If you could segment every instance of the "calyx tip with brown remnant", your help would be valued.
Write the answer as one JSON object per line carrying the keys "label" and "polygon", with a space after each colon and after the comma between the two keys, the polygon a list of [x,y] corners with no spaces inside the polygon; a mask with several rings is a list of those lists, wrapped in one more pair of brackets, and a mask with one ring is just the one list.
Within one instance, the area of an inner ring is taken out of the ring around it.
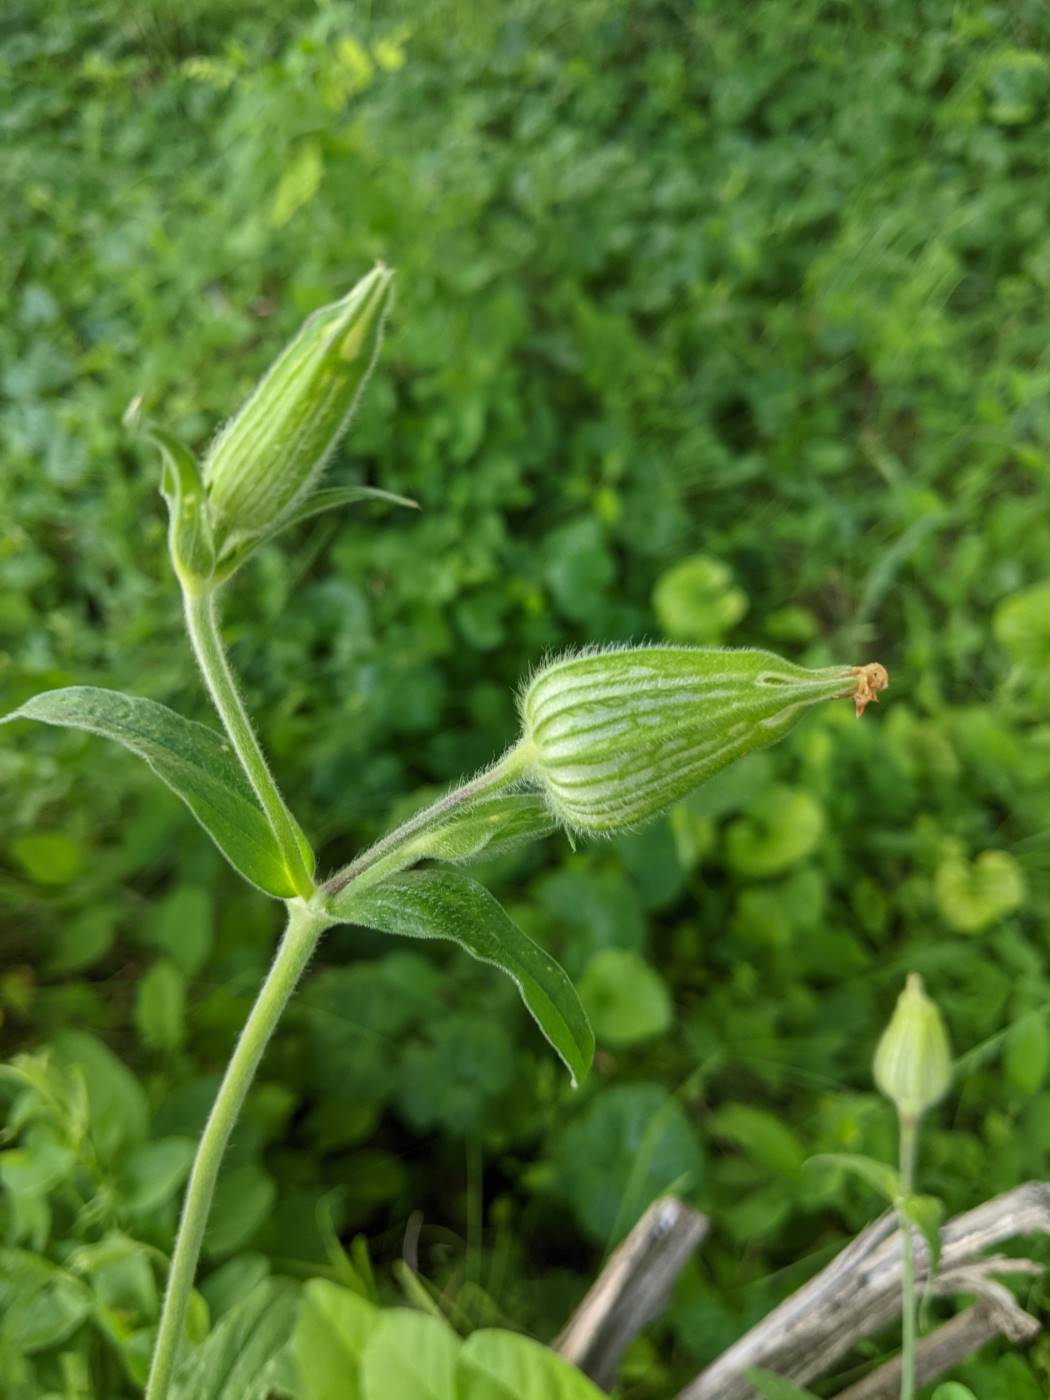
{"label": "calyx tip with brown remnant", "polygon": [[878,703],[878,692],[889,687],[889,677],[886,669],[881,663],[873,662],[851,668],[851,673],[857,678],[852,692],[857,718],[861,717],[869,703]]}

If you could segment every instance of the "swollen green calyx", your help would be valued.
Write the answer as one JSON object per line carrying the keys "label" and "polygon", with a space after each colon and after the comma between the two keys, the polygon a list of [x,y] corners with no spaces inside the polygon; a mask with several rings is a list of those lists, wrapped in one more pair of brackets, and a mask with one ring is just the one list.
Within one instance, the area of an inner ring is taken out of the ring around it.
{"label": "swollen green calyx", "polygon": [[520,751],[529,778],[541,788],[555,817],[570,829],[583,833],[606,834],[638,826],[681,798],[732,761],[784,737],[807,706],[843,696],[854,699],[858,714],[889,683],[885,670],[876,663],[861,667],[802,668],[767,651],[668,646],[655,646],[572,656],[549,664],[532,679],[520,699],[523,733]]}
{"label": "swollen green calyx", "polygon": [[340,300],[313,313],[267,372],[250,398],[215,441],[202,469],[220,550],[273,531],[312,489],[345,429],[376,361],[392,293],[393,270],[379,264]]}
{"label": "swollen green calyx", "polygon": [[873,1065],[873,1076],[880,1092],[894,1103],[902,1117],[915,1119],[939,1101],[950,1087],[953,1074],[952,1052],[946,1027],[935,1003],[926,995],[920,974],[911,973],[898,999],[894,1013],[878,1045]]}

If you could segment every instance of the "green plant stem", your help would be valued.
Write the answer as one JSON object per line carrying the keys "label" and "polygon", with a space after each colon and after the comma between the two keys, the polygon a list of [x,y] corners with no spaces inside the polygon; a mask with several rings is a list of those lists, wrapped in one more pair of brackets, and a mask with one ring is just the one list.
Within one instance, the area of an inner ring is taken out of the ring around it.
{"label": "green plant stem", "polygon": [[[914,1253],[912,1226],[903,1211],[897,1211],[902,1237],[903,1260],[902,1273],[902,1335],[900,1400],[913,1400],[915,1388],[916,1310],[915,1296]],[[914,1116],[900,1115],[900,1183],[902,1195],[906,1198],[912,1195],[914,1187],[914,1174],[918,1121]]]}
{"label": "green plant stem", "polygon": [[395,852],[413,838],[437,825],[454,810],[516,783],[523,777],[527,764],[527,756],[522,746],[518,745],[511,749],[495,764],[477,777],[441,797],[382,838],[329,879],[321,889],[325,898],[330,899]]}
{"label": "green plant stem", "polygon": [[287,927],[272,965],[240,1035],[199,1142],[186,1193],[171,1263],[145,1396],[145,1400],[166,1400],[182,1338],[192,1288],[221,1162],[233,1128],[272,1033],[324,929],[330,925],[331,919],[298,901],[290,901]]}
{"label": "green plant stem", "polygon": [[312,873],[307,867],[298,828],[277,787],[242,701],[221,640],[213,591],[193,592],[184,588],[185,619],[190,639],[208,690],[225,730],[275,834],[293,887],[300,897],[309,900],[315,889]]}

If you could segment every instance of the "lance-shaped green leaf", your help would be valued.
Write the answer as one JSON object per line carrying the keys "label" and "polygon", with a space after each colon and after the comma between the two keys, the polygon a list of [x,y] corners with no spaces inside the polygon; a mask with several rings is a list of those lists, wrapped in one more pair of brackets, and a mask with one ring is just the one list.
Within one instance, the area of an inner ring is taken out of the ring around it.
{"label": "lance-shaped green leaf", "polygon": [[[518,793],[484,797],[465,807],[454,810],[431,826],[414,834],[372,863],[355,880],[355,888],[360,892],[425,859],[462,863],[502,855],[554,831],[557,825],[543,798],[536,794]],[[332,883],[338,886],[341,877],[337,874]]]}
{"label": "lance-shaped green leaf", "polygon": [[453,862],[462,862],[504,854],[554,831],[557,825],[543,798],[536,794],[509,794],[483,798],[451,817],[435,829],[421,834],[410,843],[418,856]]}
{"label": "lance-shaped green leaf", "polygon": [[922,1234],[930,1254],[929,1281],[933,1279],[939,1266],[942,1246],[940,1229],[944,1216],[943,1202],[938,1198],[928,1195],[917,1195],[913,1194],[903,1198],[899,1204],[900,1211],[905,1220],[916,1226]]}
{"label": "lance-shaped green leaf", "polygon": [[295,893],[273,833],[225,739],[212,729],[186,719],[158,702],[100,688],[81,686],[43,692],[0,720],[0,724],[23,718],[112,738],[143,758],[155,774],[184,801],[233,866],[248,880],[267,893],[286,899]]}
{"label": "lance-shaped green leaf", "polygon": [[824,1153],[815,1155],[807,1159],[806,1166],[824,1166],[843,1170],[861,1179],[892,1204],[899,1198],[901,1191],[900,1173],[890,1164],[860,1154],[838,1153]]}
{"label": "lance-shaped green leaf", "polygon": [[418,510],[420,505],[413,499],[380,489],[361,485],[320,489],[304,499],[302,503],[284,517],[274,534],[319,515],[362,500],[374,500]]}
{"label": "lance-shaped green leaf", "polygon": [[546,1038],[565,1063],[575,1085],[587,1076],[595,1044],[589,1021],[571,982],[555,959],[516,926],[493,896],[483,887],[457,871],[438,869],[397,875],[362,892],[353,883],[329,900],[328,911],[343,921],[358,923],[384,932],[408,937],[448,939],[459,943],[472,957],[500,968],[514,980],[526,1006]]}
{"label": "lance-shaped green leaf", "polygon": [[263,1400],[275,1393],[286,1394],[285,1382],[293,1376],[293,1363],[289,1355],[299,1307],[299,1286],[288,1280],[273,1279],[263,1282],[227,1311],[203,1344],[185,1358],[180,1367],[171,1390],[171,1400]]}
{"label": "lance-shaped green leaf", "polygon": [[417,501],[381,489],[363,486],[346,486],[316,491],[280,520],[274,528],[257,538],[229,546],[216,573],[217,580],[221,582],[230,578],[260,545],[272,540],[289,528],[322,514],[362,500],[374,500],[413,509],[419,509]]}

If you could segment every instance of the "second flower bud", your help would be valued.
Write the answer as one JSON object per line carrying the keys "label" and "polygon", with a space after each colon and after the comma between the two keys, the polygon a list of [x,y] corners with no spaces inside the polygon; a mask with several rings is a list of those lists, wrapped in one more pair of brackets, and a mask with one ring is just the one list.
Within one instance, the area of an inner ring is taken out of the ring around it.
{"label": "second flower bud", "polygon": [[807,706],[838,697],[853,697],[859,713],[889,681],[881,665],[805,669],[766,651],[663,646],[570,656],[547,665],[530,681],[521,698],[523,729],[520,756],[528,776],[543,790],[553,814],[570,830],[600,834],[633,828],[666,808],[732,761],[782,738]]}

